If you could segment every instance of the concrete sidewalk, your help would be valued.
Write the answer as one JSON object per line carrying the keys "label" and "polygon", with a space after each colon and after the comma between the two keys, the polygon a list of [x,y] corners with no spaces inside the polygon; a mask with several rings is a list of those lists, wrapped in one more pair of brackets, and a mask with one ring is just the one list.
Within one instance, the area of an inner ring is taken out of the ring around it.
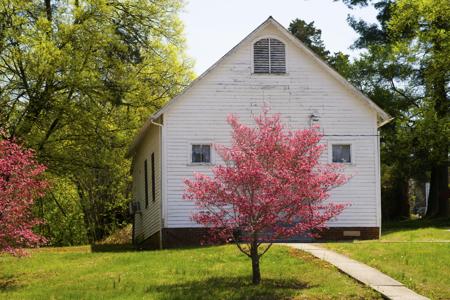
{"label": "concrete sidewalk", "polygon": [[324,249],[316,244],[306,243],[286,243],[285,245],[302,250],[311,254],[316,257],[326,261],[333,265],[343,272],[357,280],[369,286],[389,299],[398,300],[423,300],[429,298],[422,296],[407,288],[401,283],[379,271],[371,267],[330,250]]}

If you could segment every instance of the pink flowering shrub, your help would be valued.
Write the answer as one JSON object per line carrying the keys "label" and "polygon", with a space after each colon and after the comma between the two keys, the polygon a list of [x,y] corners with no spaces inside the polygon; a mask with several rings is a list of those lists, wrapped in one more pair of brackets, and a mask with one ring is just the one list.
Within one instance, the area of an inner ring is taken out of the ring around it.
{"label": "pink flowering shrub", "polygon": [[45,170],[44,166],[37,163],[33,158],[33,152],[29,150],[24,150],[17,144],[12,141],[6,140],[0,140],[0,252],[6,252],[16,255],[24,255],[23,247],[34,247],[46,242],[44,238],[32,232],[33,227],[41,222],[33,216],[31,210],[35,199],[44,195],[48,183],[40,178],[41,173]]}
{"label": "pink flowering shrub", "polygon": [[322,137],[320,131],[316,128],[292,131],[286,130],[280,120],[280,115],[269,115],[266,108],[261,115],[254,118],[257,127],[252,128],[242,124],[233,114],[227,118],[232,128],[232,147],[216,145],[215,149],[226,164],[213,167],[213,178],[196,173],[193,180],[185,180],[186,188],[184,198],[195,202],[198,211],[192,216],[196,222],[210,229],[210,241],[233,241],[242,252],[252,259],[253,283],[257,285],[260,281],[259,259],[270,247],[273,241],[302,235],[315,237],[326,225],[327,221],[340,214],[346,205],[327,202],[330,190],[345,183],[348,179],[335,164],[319,164],[319,158],[324,149],[325,145],[319,143]]}

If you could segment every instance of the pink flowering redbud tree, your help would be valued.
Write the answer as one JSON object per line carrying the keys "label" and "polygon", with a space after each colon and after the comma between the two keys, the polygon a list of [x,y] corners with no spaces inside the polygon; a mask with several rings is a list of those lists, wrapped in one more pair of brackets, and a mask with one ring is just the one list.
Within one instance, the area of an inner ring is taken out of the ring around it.
{"label": "pink flowering redbud tree", "polygon": [[196,173],[193,180],[185,180],[186,188],[184,199],[194,201],[197,209],[193,216],[193,220],[209,229],[208,239],[213,242],[234,242],[240,251],[251,259],[253,274],[252,280],[255,285],[261,282],[260,267],[260,259],[270,248],[274,241],[300,236],[316,237],[326,226],[327,222],[343,211],[345,205],[332,203],[328,198],[330,190],[345,183],[348,178],[341,171],[340,167],[334,164],[320,164],[319,159],[326,145],[320,143],[322,136],[318,128],[291,131],[284,128],[280,120],[280,115],[270,115],[265,107],[260,116],[255,117],[256,127],[249,127],[243,124],[233,115],[228,116],[228,122],[232,128],[232,142],[230,147],[215,145],[216,150],[226,164],[214,166],[212,177]]}
{"label": "pink flowering redbud tree", "polygon": [[44,166],[39,164],[35,161],[31,150],[25,150],[15,142],[8,140],[0,140],[0,252],[6,252],[15,255],[23,255],[27,253],[22,248],[34,247],[46,242],[45,238],[33,232],[33,227],[42,223],[32,215],[32,207],[36,198],[43,196],[48,186],[47,182],[41,178],[41,174],[46,170]]}

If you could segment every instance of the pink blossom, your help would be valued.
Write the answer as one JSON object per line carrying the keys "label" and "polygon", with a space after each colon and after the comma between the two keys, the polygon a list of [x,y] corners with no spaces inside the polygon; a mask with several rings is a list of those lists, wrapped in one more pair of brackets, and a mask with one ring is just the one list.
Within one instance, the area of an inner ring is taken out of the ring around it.
{"label": "pink blossom", "polygon": [[340,166],[333,164],[320,164],[319,159],[326,145],[320,143],[322,136],[318,128],[290,131],[284,128],[280,120],[280,114],[269,115],[266,108],[260,115],[254,118],[257,127],[249,127],[243,124],[233,115],[228,116],[228,122],[232,128],[232,146],[215,145],[215,149],[226,164],[213,167],[213,178],[202,174],[195,174],[193,180],[185,180],[186,187],[184,199],[195,202],[197,210],[192,219],[210,229],[209,241],[215,242],[234,241],[241,251],[254,259],[256,246],[256,254],[259,258],[266,250],[258,255],[258,247],[263,243],[270,243],[278,239],[285,239],[299,235],[315,237],[325,228],[328,221],[340,214],[346,205],[329,202],[330,190],[345,183],[348,179],[341,171]]}
{"label": "pink blossom", "polygon": [[39,164],[34,160],[32,151],[23,149],[13,141],[5,140],[0,140],[0,252],[7,252],[16,255],[22,255],[26,253],[20,248],[27,247],[34,247],[46,242],[45,238],[32,232],[33,227],[42,222],[34,217],[31,210],[35,199],[43,196],[48,186],[47,182],[41,178],[41,174],[46,170],[44,166]]}

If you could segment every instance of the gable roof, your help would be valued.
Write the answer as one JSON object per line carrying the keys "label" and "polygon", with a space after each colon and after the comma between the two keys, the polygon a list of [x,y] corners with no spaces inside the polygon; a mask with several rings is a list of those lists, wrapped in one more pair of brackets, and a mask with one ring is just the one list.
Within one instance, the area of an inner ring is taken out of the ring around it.
{"label": "gable roof", "polygon": [[194,80],[180,93],[169,101],[159,110],[149,117],[131,144],[128,151],[127,156],[132,156],[133,152],[142,140],[148,128],[155,123],[154,121],[167,111],[171,105],[176,102],[192,87],[196,85],[204,77],[218,66],[222,61],[235,52],[236,49],[246,42],[253,39],[254,36],[270,24],[274,25],[284,36],[295,45],[304,51],[312,60],[316,62],[326,71],[359,99],[367,104],[370,108],[376,112],[381,121],[380,126],[384,125],[391,120],[391,116],[382,109],[369,98],[351,84],[341,75],[325,62],[310,49],[306,46],[296,37],[271,16],[249,34],[215,63]]}

